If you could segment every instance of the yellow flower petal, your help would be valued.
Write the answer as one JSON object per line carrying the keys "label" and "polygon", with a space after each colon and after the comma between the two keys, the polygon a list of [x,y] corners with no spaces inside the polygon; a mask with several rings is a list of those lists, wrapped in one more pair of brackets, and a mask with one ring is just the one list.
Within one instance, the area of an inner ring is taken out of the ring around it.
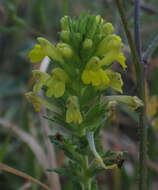
{"label": "yellow flower petal", "polygon": [[108,76],[110,80],[109,84],[109,88],[110,87],[119,92],[122,93],[122,89],[123,83],[121,76],[121,74],[116,72],[114,72],[111,70],[106,70]]}
{"label": "yellow flower petal", "polygon": [[99,70],[100,74],[102,83],[105,85],[109,84],[110,80],[105,71],[101,69]]}
{"label": "yellow flower petal", "polygon": [[84,70],[82,76],[82,80],[84,83],[85,84],[90,84],[91,80],[89,76],[90,76],[90,71],[88,70]]}
{"label": "yellow flower petal", "polygon": [[56,68],[52,70],[52,75],[53,75],[55,80],[59,80],[65,82],[66,82],[70,79],[69,78],[67,74],[63,69],[59,68]]}
{"label": "yellow flower petal", "polygon": [[58,98],[64,95],[65,89],[65,82],[59,82],[61,81],[57,82],[58,83],[54,84],[54,95],[57,99]]}
{"label": "yellow flower petal", "polygon": [[127,65],[125,63],[126,58],[125,58],[123,53],[120,53],[118,57],[117,58],[118,63],[119,62],[123,69],[126,69],[127,67]]}
{"label": "yellow flower petal", "polygon": [[33,70],[32,72],[34,77],[35,77],[36,82],[33,87],[33,92],[36,93],[41,89],[44,84],[45,86],[45,84],[50,77],[48,74],[39,70]]}
{"label": "yellow flower petal", "polygon": [[70,109],[69,108],[66,112],[66,121],[67,123],[71,123],[72,121],[72,117],[73,119],[72,114],[72,113]]}
{"label": "yellow flower petal", "polygon": [[109,35],[102,40],[98,46],[97,53],[95,54],[103,56],[106,54],[108,53],[106,52],[114,51],[118,51],[120,52],[123,45],[120,37],[114,34],[110,34],[112,35]]}
{"label": "yellow flower petal", "polygon": [[80,112],[79,109],[69,108],[68,108],[66,112],[66,122],[69,123],[73,122],[76,123],[81,124],[83,120]]}
{"label": "yellow flower petal", "polygon": [[99,73],[99,71],[93,72],[95,71],[90,71],[90,73],[91,73],[89,77],[91,77],[91,81],[93,86],[97,86],[100,85],[101,81],[100,71]]}
{"label": "yellow flower petal", "polygon": [[112,50],[110,51],[103,55],[105,56],[103,58],[100,62],[101,66],[106,66],[110,65],[113,61],[117,60],[119,53],[119,52],[115,50]]}
{"label": "yellow flower petal", "polygon": [[77,114],[77,121],[80,125],[81,124],[83,120],[81,114],[81,113],[78,109]]}
{"label": "yellow flower petal", "polygon": [[48,88],[46,94],[47,97],[51,97],[54,93],[54,88]]}
{"label": "yellow flower petal", "polygon": [[46,56],[44,52],[39,44],[35,44],[34,48],[29,52],[30,62],[32,63],[36,63],[42,61],[42,59]]}
{"label": "yellow flower petal", "polygon": [[59,68],[56,68],[52,70],[52,76],[49,76],[51,77],[47,80],[45,84],[48,88],[46,94],[49,98],[50,97],[53,95],[57,98],[58,98],[64,95],[65,89],[65,83],[69,80],[68,76],[63,69]]}

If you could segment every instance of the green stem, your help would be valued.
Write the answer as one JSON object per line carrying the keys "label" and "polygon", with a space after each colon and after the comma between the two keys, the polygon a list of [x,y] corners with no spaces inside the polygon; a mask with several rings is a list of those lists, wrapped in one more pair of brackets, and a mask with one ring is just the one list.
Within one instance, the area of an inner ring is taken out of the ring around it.
{"label": "green stem", "polygon": [[82,171],[84,179],[85,179],[83,183],[81,184],[82,188],[82,190],[91,190],[91,179],[88,175],[88,169],[89,165],[88,160],[88,156],[83,156],[83,167]]}
{"label": "green stem", "polygon": [[68,5],[67,7],[68,3],[67,0],[63,0],[62,2],[63,6],[63,15],[67,15],[68,11],[67,12],[68,7]]}
{"label": "green stem", "polygon": [[139,133],[140,137],[139,152],[139,190],[146,190],[147,168],[147,163],[146,165],[147,159],[147,135],[146,116],[146,111],[145,92],[145,71],[143,65],[142,63],[141,65],[141,59],[139,59],[137,51],[134,43],[132,37],[131,33],[129,29],[127,20],[124,9],[123,8],[120,0],[115,0],[117,6],[120,14],[121,18],[125,31],[128,41],[131,51],[133,58],[136,73],[137,85],[137,89],[139,98],[143,101],[144,105],[141,109],[140,107],[139,124]]}

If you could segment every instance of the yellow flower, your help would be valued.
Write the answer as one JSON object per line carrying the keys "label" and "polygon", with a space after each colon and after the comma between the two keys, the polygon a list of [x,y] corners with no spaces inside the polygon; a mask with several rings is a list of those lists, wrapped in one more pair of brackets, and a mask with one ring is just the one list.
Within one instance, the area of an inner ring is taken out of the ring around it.
{"label": "yellow flower", "polygon": [[33,70],[33,72],[32,72],[34,77],[35,77],[36,82],[33,88],[33,92],[36,93],[41,89],[44,84],[45,86],[45,84],[50,77],[48,74],[39,70]]}
{"label": "yellow flower", "polygon": [[26,98],[32,103],[36,112],[40,112],[40,106],[46,107],[46,108],[59,114],[61,111],[55,106],[51,104],[45,100],[41,98],[34,93],[33,92],[29,92],[25,94]]}
{"label": "yellow flower", "polygon": [[68,110],[67,108],[66,117],[66,122],[68,123],[75,122],[73,123],[78,123],[78,124],[82,123],[82,117],[79,109],[69,108]]}
{"label": "yellow flower", "polygon": [[106,66],[110,65],[113,61],[118,61],[121,65],[124,68],[122,69],[126,69],[125,58],[122,52],[121,51],[123,45],[120,37],[116,35],[112,34],[113,35],[108,35],[107,37],[103,39],[101,43],[99,44],[97,52],[97,55],[103,56],[103,60],[102,58],[101,63],[102,66],[106,65]]}
{"label": "yellow flower", "polygon": [[68,98],[67,103],[66,119],[66,122],[69,123],[73,122],[77,124],[78,122],[78,124],[82,123],[83,120],[82,117],[79,107],[78,102],[78,100],[76,96],[72,96]]}
{"label": "yellow flower", "polygon": [[71,48],[68,44],[64,43],[58,43],[57,46],[57,48],[63,56],[68,58],[72,57],[73,52]]}
{"label": "yellow flower", "polygon": [[44,52],[39,44],[35,44],[34,48],[31,50],[29,54],[31,64],[32,63],[36,63],[42,61],[42,59],[46,56]]}
{"label": "yellow flower", "polygon": [[92,57],[90,61],[87,64],[85,69],[82,74],[82,81],[86,84],[90,84],[91,82],[93,86],[98,86],[102,84],[107,85],[109,83],[109,79],[107,75],[104,70],[100,67],[99,62],[100,61],[98,57]]}
{"label": "yellow flower", "polygon": [[[112,88],[117,91],[121,93],[123,93],[122,89],[123,83],[121,76],[121,74],[113,71],[109,69],[105,70],[105,71],[110,80],[109,84],[107,85],[109,86],[105,86],[105,88],[109,87]],[[104,88],[104,86],[101,87]]]}
{"label": "yellow flower", "polygon": [[38,37],[37,39],[40,44],[41,47],[45,55],[46,55],[54,60],[59,61],[61,63],[63,63],[63,60],[61,55],[58,49],[51,43],[47,40],[41,37]]}
{"label": "yellow flower", "polygon": [[49,88],[48,89],[46,93],[47,96],[50,97],[53,95],[57,98],[61,97],[61,95],[62,97],[65,91],[65,84],[68,80],[68,76],[63,69],[59,68],[55,68],[54,70],[53,68],[52,75],[47,81],[45,85]]}
{"label": "yellow flower", "polygon": [[132,111],[136,110],[138,108],[143,106],[144,105],[142,101],[143,100],[141,100],[136,96],[132,96],[120,95],[122,96],[117,95],[114,95],[110,96],[106,96],[102,97],[101,102],[104,103],[105,103],[109,101],[117,101],[122,102],[129,105],[129,109]]}

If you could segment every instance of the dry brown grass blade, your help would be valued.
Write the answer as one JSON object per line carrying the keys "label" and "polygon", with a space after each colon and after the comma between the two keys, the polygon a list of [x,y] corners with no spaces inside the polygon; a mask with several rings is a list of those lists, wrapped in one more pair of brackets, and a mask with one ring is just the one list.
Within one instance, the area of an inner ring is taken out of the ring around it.
{"label": "dry brown grass blade", "polygon": [[27,174],[26,174],[23,172],[19,171],[4,164],[0,163],[0,170],[6,171],[13,174],[21,177],[27,180],[37,184],[41,186],[42,187],[47,190],[52,190],[50,188],[36,179],[32,177]]}

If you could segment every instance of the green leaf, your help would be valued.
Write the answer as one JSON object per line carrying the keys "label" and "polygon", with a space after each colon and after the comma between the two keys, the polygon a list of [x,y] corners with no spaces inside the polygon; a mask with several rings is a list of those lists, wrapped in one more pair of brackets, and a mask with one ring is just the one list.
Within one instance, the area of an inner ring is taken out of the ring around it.
{"label": "green leaf", "polygon": [[104,114],[105,114],[105,106],[101,106],[97,103],[98,104],[93,105],[86,114],[85,118],[82,124],[81,123],[81,128],[84,127],[82,128],[87,128],[89,131],[94,130],[95,130],[104,122],[106,118]]}
{"label": "green leaf", "polygon": [[47,169],[48,172],[55,172],[60,175],[63,176],[71,177],[73,175],[71,170],[67,168],[55,168],[51,169]]}
{"label": "green leaf", "polygon": [[10,139],[11,135],[11,130],[10,130],[2,146],[0,150],[0,163],[3,162],[7,149]]}
{"label": "green leaf", "polygon": [[93,179],[92,182],[92,186],[91,190],[99,190],[97,183],[95,179]]}

